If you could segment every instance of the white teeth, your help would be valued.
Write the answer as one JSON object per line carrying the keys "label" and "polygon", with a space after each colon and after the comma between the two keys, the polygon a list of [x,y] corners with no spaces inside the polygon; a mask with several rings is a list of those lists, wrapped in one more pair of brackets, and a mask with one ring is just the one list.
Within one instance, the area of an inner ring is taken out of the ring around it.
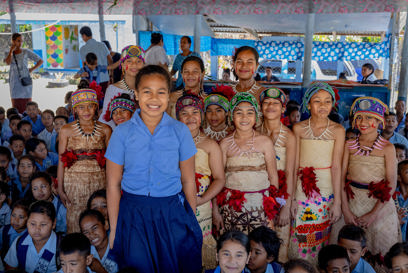
{"label": "white teeth", "polygon": [[155,109],[159,109],[161,107],[159,106],[149,105],[149,108]]}

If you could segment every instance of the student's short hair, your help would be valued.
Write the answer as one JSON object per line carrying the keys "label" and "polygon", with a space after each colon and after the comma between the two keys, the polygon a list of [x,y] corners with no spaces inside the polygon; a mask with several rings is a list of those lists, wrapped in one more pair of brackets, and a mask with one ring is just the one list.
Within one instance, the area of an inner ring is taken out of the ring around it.
{"label": "student's short hair", "polygon": [[84,218],[88,216],[93,217],[98,221],[104,226],[105,226],[105,219],[101,212],[96,210],[90,209],[88,209],[84,211],[80,214],[78,225],[79,224],[80,227],[82,222]]}
{"label": "student's short hair", "polygon": [[54,117],[54,121],[58,119],[64,119],[67,124],[68,122],[68,117],[62,115],[58,115]]}
{"label": "student's short hair", "polygon": [[27,101],[26,108],[29,106],[36,106],[37,109],[38,107],[38,103],[37,103],[33,101],[29,101],[28,103]]}
{"label": "student's short hair", "polygon": [[36,168],[35,159],[30,155],[26,154],[26,155],[21,156],[19,160],[18,159],[18,163],[17,167],[19,167],[22,161],[22,160],[26,159],[30,161],[31,161],[32,164],[34,168]]}
{"label": "student's short hair", "polygon": [[81,79],[77,87],[79,89],[84,89],[89,88],[89,81],[86,79]]}
{"label": "student's short hair", "polygon": [[388,115],[387,113],[385,114],[384,115],[385,118],[389,116],[397,116],[395,112],[389,111]]}
{"label": "student's short hair", "polygon": [[70,233],[72,234],[68,234],[61,240],[60,247],[60,254],[68,255],[74,253],[79,252],[79,255],[83,257],[88,257],[86,256],[90,255],[91,249],[91,244],[89,240],[86,236],[81,233]]}
{"label": "student's short hair", "polygon": [[190,37],[188,36],[182,36],[180,40],[181,41],[183,39],[187,39],[188,43],[191,44],[192,42]]}
{"label": "student's short hair", "polygon": [[5,114],[5,110],[4,107],[0,106],[0,114]]}
{"label": "student's short hair", "polygon": [[169,92],[170,91],[171,85],[171,79],[169,74],[167,70],[160,66],[156,65],[149,65],[145,66],[137,73],[135,83],[135,87],[138,91],[138,87],[143,77],[153,75],[155,74],[164,77],[165,80],[168,87]]}
{"label": "student's short hair", "polygon": [[408,242],[403,242],[401,243],[397,243],[392,246],[386,255],[385,254],[384,261],[386,266],[391,269],[392,267],[392,260],[393,258],[398,256],[407,255],[408,257]]}
{"label": "student's short hair", "polygon": [[42,110],[41,116],[42,116],[47,113],[50,114],[54,119],[55,116],[54,111],[50,110],[51,109],[47,109],[43,111]]}
{"label": "student's short hair", "polygon": [[248,236],[250,241],[253,241],[262,245],[267,253],[268,258],[269,257],[274,257],[274,259],[278,259],[279,254],[279,250],[282,242],[278,237],[276,232],[269,228],[264,226],[260,226],[252,231]]}
{"label": "student's short hair", "polygon": [[83,26],[80,30],[80,34],[83,35],[84,35],[88,37],[92,37],[92,32],[90,28],[91,27],[86,26]]}
{"label": "student's short hair", "polygon": [[55,178],[57,177],[57,174],[58,166],[54,165],[49,167],[48,167],[46,171],[46,173],[52,178],[50,179]]}
{"label": "student's short hair", "polygon": [[400,175],[404,168],[404,167],[408,165],[408,159],[406,159],[398,163],[398,174]]}
{"label": "student's short hair", "polygon": [[399,143],[395,143],[393,144],[396,150],[397,149],[404,150],[406,154],[407,150],[407,147],[403,144]]}
{"label": "student's short hair", "polygon": [[338,259],[346,259],[350,265],[350,260],[348,256],[347,250],[341,246],[332,244],[333,245],[328,245],[322,248],[319,253],[318,256],[318,264],[319,268],[326,271],[328,266],[328,263],[333,260]]}
{"label": "student's short hair", "polygon": [[9,143],[11,146],[13,142],[16,141],[22,141],[23,143],[24,144],[25,144],[25,140],[23,136],[19,135],[12,135],[9,140]]}
{"label": "student's short hair", "polygon": [[6,197],[6,201],[8,196],[9,196],[10,190],[8,184],[0,182],[0,194],[4,194]]}
{"label": "student's short hair", "polygon": [[111,50],[112,49],[110,44],[109,41],[105,40],[103,41],[102,41],[109,50]]}
{"label": "student's short hair", "polygon": [[52,184],[52,179],[50,175],[48,173],[39,171],[40,172],[35,172],[31,178],[30,181],[30,183],[36,179],[43,178],[47,183],[48,184],[51,186]]}
{"label": "student's short hair", "polygon": [[19,113],[17,109],[15,108],[8,108],[6,112],[6,115],[9,120],[11,117],[11,116],[16,115],[20,116],[19,115]]}
{"label": "student's short hair", "polygon": [[13,203],[11,207],[11,211],[12,211],[16,208],[19,208],[25,211],[28,216],[29,210],[29,200],[25,199],[20,199],[18,200]]}
{"label": "student's short hair", "polygon": [[28,216],[29,218],[32,213],[37,213],[46,215],[47,216],[53,221],[56,219],[56,213],[54,205],[51,202],[47,201],[41,200],[35,202],[30,205],[29,210]]}
{"label": "student's short hair", "polygon": [[151,35],[151,44],[155,45],[159,43],[163,40],[163,35],[161,33],[157,32],[153,32]]}
{"label": "student's short hair", "polygon": [[21,121],[22,119],[18,114],[14,114],[9,117],[9,122],[14,121],[12,120],[17,120]]}
{"label": "student's short hair", "polygon": [[97,58],[96,54],[95,54],[91,52],[87,54],[85,58],[86,62],[87,63],[91,65],[95,64],[97,60]]}
{"label": "student's short hair", "polygon": [[366,63],[361,66],[364,67],[365,67],[373,71],[374,73],[374,66],[370,63]]}
{"label": "student's short hair", "polygon": [[19,130],[23,127],[21,126],[27,125],[31,126],[32,129],[32,124],[27,120],[21,120],[17,125],[17,129]]}
{"label": "student's short hair", "polygon": [[91,209],[91,205],[92,201],[96,198],[101,197],[106,199],[106,189],[102,189],[98,190],[92,193],[92,194],[89,198],[87,202],[87,209]]}
{"label": "student's short hair", "polygon": [[0,146],[0,155],[5,155],[10,162],[11,159],[11,152],[7,147],[1,146]]}
{"label": "student's short hair", "polygon": [[223,246],[223,244],[227,241],[232,241],[236,242],[240,244],[245,248],[247,253],[249,254],[250,252],[250,242],[247,235],[240,231],[232,230],[234,231],[228,231],[221,235],[217,242],[217,251],[218,253]]}
{"label": "student's short hair", "polygon": [[224,73],[230,74],[231,72],[230,68],[224,68],[223,70],[223,74]]}
{"label": "student's short hair", "polygon": [[31,138],[27,140],[25,144],[26,153],[33,152],[34,152],[38,145],[42,143],[46,146],[46,144],[44,140],[35,138]]}
{"label": "student's short hair", "polygon": [[338,236],[338,240],[343,239],[360,242],[362,248],[366,247],[366,238],[365,233],[363,229],[357,226],[350,224],[349,225],[345,225],[340,231]]}
{"label": "student's short hair", "polygon": [[289,272],[289,270],[292,270],[298,267],[299,267],[305,270],[306,272],[311,273],[317,273],[317,271],[313,265],[309,262],[307,260],[299,259],[292,259],[294,260],[289,260],[288,262],[284,264],[284,270],[285,272]]}

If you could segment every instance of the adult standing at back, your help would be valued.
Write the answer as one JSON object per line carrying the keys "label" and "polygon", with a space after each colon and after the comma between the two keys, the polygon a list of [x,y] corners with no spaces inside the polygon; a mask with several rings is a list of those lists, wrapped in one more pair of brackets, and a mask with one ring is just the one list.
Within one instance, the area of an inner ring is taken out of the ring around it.
{"label": "adult standing at back", "polygon": [[188,36],[183,36],[180,40],[180,45],[181,53],[178,54],[175,59],[173,65],[171,72],[172,77],[173,76],[179,71],[176,83],[176,90],[182,89],[183,87],[183,81],[180,69],[183,62],[187,57],[191,56],[195,56],[201,58],[199,54],[190,50],[191,46],[191,38]]}
{"label": "adult standing at back", "polygon": [[[109,41],[105,40],[106,41],[102,41],[106,46],[110,52],[111,58],[112,56],[113,63],[115,63],[120,60],[121,56],[121,54],[117,52],[112,51],[111,45],[110,45]],[[111,80],[111,83],[115,83],[121,80],[122,72],[120,68],[118,67],[114,69],[110,76]]]}
{"label": "adult standing at back", "polygon": [[153,32],[151,35],[151,43],[150,47],[146,50],[145,61],[146,59],[146,65],[157,65],[161,66],[167,70],[168,70],[169,59],[168,58],[166,52],[163,47],[164,43],[163,40],[163,36],[161,33]]}
{"label": "adult standing at back", "polygon": [[[112,58],[108,49],[104,43],[99,42],[92,38],[92,30],[87,26],[85,26],[80,29],[80,33],[85,44],[85,45],[80,48],[80,57],[82,62],[85,63],[85,58],[88,53],[93,53],[97,56],[98,64],[102,66],[106,66],[113,63]],[[106,71],[101,71],[100,76],[100,86],[102,87],[102,91],[104,94],[109,83],[109,74],[108,70],[104,70]]]}
{"label": "adult standing at back", "polygon": [[[27,80],[22,81],[22,78],[26,79],[30,79],[30,73],[40,66],[42,65],[43,61],[40,57],[29,49],[21,48],[23,42],[23,38],[21,34],[17,33],[13,33],[12,36],[11,46],[9,51],[4,60],[4,62],[10,65],[9,76],[10,95],[13,107],[19,109],[17,110],[22,114],[25,110],[27,102],[31,101],[32,95],[32,81]],[[33,60],[35,63],[34,67],[28,68],[28,59]]]}

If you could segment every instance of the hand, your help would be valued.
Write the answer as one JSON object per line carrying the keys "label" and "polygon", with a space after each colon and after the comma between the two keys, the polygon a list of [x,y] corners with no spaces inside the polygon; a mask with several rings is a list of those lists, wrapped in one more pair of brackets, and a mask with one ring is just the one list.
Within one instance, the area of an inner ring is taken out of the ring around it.
{"label": "hand", "polygon": [[89,77],[89,76],[88,72],[83,72],[82,74],[81,72],[81,77],[85,78],[88,77]]}
{"label": "hand", "polygon": [[32,72],[34,69],[34,67],[30,68],[29,69],[29,73],[33,73]]}
{"label": "hand", "polygon": [[59,196],[62,202],[66,208],[71,205],[71,201],[70,200],[66,194],[64,190],[59,188],[58,191]]}
{"label": "hand", "polygon": [[359,226],[363,228],[368,228],[376,219],[376,215],[374,213],[370,212],[362,216],[357,218],[356,220],[358,225]]}
{"label": "hand", "polygon": [[351,224],[357,226],[358,226],[357,219],[357,218],[351,211],[345,212],[347,211],[343,211],[344,218],[345,224]]}
{"label": "hand", "polygon": [[10,48],[10,52],[14,52],[17,48],[14,44],[15,43],[13,43]]}
{"label": "hand", "polygon": [[333,224],[337,222],[340,218],[342,214],[341,207],[342,206],[338,203],[333,203],[331,206],[331,208],[329,214],[331,224]]}
{"label": "hand", "polygon": [[223,219],[217,208],[215,209],[213,209],[213,224],[216,228],[216,230],[220,233],[222,233],[224,229],[224,226]]}
{"label": "hand", "polygon": [[282,227],[287,225],[290,223],[291,213],[290,208],[290,204],[286,204],[286,205],[282,207],[278,216],[277,221],[277,226]]}
{"label": "hand", "polygon": [[95,272],[101,273],[103,272],[107,272],[99,260],[94,257],[92,258],[92,262],[90,266],[89,266],[92,271]]}
{"label": "hand", "polygon": [[116,229],[115,230],[111,229],[109,235],[109,243],[110,249],[112,249],[114,245],[114,244]]}
{"label": "hand", "polygon": [[296,199],[293,199],[291,203],[291,209],[290,207],[291,214],[291,218],[294,219],[296,218],[297,213],[298,205],[296,201]]}
{"label": "hand", "polygon": [[198,207],[199,206],[205,203],[203,198],[201,196],[197,196],[196,206]]}

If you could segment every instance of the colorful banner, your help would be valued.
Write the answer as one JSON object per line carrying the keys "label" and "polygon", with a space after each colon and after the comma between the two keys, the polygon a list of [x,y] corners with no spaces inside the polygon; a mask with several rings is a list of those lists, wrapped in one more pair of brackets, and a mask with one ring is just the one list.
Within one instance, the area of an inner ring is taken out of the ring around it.
{"label": "colorful banner", "polygon": [[47,61],[47,67],[54,68],[64,68],[63,47],[63,34],[61,25],[53,25],[45,28],[46,43]]}

